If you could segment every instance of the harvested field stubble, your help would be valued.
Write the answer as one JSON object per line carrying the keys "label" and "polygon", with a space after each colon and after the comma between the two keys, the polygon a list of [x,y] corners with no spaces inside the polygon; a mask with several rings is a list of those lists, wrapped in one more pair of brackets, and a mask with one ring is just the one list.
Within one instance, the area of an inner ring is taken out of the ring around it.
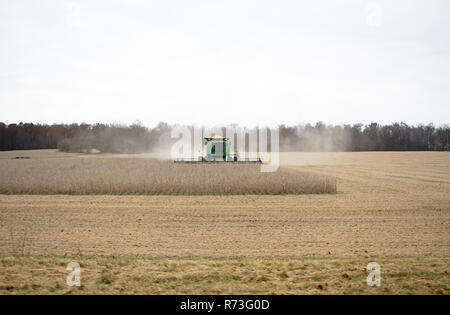
{"label": "harvested field stubble", "polygon": [[72,157],[60,159],[0,160],[0,193],[5,194],[135,194],[200,195],[217,195],[221,194],[230,195],[257,194],[301,194],[336,193],[336,179],[325,176],[284,169],[271,173],[260,173],[260,166],[256,164],[177,164],[168,161],[128,158],[115,159],[105,158],[86,158]]}
{"label": "harvested field stubble", "polygon": [[405,258],[378,257],[373,258],[382,265],[381,287],[367,285],[366,280],[368,273],[366,269],[367,263],[372,260],[362,258],[266,259],[238,259],[222,258],[216,259],[206,258],[184,259],[157,258],[151,259],[120,257],[73,257],[80,265],[82,270],[80,287],[70,287],[66,285],[68,257],[0,257],[0,268],[6,276],[0,278],[0,294],[122,294],[126,293],[141,294],[450,294],[448,274],[446,268],[448,260],[439,257]]}
{"label": "harvested field stubble", "polygon": [[[283,166],[301,173],[339,177],[339,194],[258,196],[245,195],[227,196],[134,196],[0,195],[0,294],[78,294],[101,293],[200,294],[296,294],[300,293],[377,294],[450,294],[450,152],[353,152],[349,153],[284,153],[279,157]],[[87,165],[86,177],[121,182],[129,177],[147,178],[148,167],[136,170],[136,164],[115,157],[100,163],[90,163],[91,158],[79,158],[79,162],[61,164],[58,155],[69,161],[75,158],[59,152],[30,152],[31,160],[10,160],[19,152],[0,153],[0,175],[10,174],[6,181],[25,175],[29,178],[43,178],[43,169],[51,176],[61,175],[66,184]],[[67,264],[72,261],[80,263],[82,270],[82,287],[66,286]],[[366,266],[371,261],[381,265],[381,286],[369,287],[366,282],[367,273]],[[50,153],[53,161],[46,168],[32,162],[38,159],[45,161]],[[109,166],[113,175],[124,177],[114,179],[102,174]],[[72,165],[81,170],[68,171]]]}

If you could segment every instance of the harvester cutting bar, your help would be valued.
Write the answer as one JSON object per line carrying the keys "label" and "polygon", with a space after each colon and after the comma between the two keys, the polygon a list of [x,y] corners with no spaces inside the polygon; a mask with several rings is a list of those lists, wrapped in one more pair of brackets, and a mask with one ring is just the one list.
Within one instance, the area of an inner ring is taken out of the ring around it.
{"label": "harvester cutting bar", "polygon": [[209,160],[202,158],[196,159],[182,158],[178,158],[174,160],[174,163],[223,163],[238,164],[253,163],[251,164],[257,163],[261,164],[262,160],[258,158],[259,159],[249,159],[229,160],[221,160],[215,159],[217,160]]}

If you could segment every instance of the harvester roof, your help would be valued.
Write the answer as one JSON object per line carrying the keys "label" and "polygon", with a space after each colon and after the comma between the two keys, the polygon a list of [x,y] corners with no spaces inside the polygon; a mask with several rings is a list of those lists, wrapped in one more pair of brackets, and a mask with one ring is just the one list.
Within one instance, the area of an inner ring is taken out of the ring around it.
{"label": "harvester roof", "polygon": [[229,139],[230,138],[226,138],[221,136],[214,136],[210,137],[207,137],[203,138],[207,141],[216,140],[228,141]]}

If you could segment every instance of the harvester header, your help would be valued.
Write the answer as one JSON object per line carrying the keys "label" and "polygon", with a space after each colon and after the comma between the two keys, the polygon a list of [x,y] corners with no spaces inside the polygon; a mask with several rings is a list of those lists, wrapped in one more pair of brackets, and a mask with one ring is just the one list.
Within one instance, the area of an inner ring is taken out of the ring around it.
{"label": "harvester header", "polygon": [[238,153],[230,153],[230,138],[222,137],[220,136],[204,137],[203,139],[206,150],[206,154],[193,159],[179,158],[174,160],[175,163],[212,163],[216,162],[227,163],[262,163],[262,160],[259,158],[240,158]]}

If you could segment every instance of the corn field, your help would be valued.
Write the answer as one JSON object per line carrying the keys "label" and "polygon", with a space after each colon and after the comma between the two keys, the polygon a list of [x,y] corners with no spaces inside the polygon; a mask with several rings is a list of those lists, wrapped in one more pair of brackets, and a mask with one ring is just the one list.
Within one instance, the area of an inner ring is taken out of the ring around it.
{"label": "corn field", "polygon": [[277,172],[269,173],[261,173],[259,164],[175,164],[170,161],[130,158],[90,158],[70,157],[64,158],[18,160],[6,159],[0,160],[0,193],[5,194],[122,194],[167,195],[203,195],[288,194],[304,194],[337,193],[336,180],[330,177],[314,175],[297,171],[280,168]]}

